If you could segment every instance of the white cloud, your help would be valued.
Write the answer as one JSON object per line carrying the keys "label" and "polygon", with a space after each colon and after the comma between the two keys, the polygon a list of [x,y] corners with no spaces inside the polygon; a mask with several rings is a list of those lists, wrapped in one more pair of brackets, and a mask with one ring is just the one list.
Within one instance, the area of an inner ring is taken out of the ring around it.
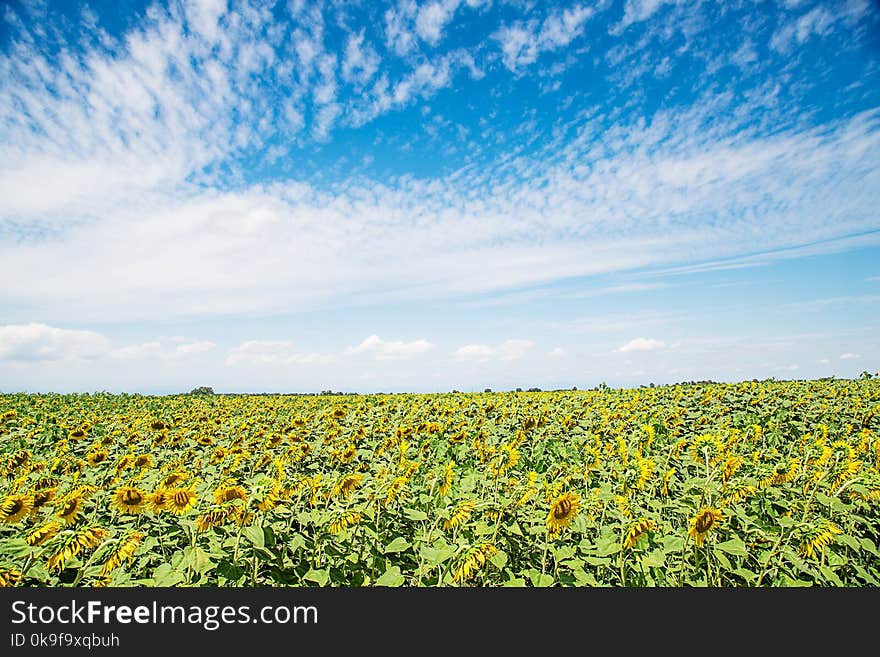
{"label": "white cloud", "polygon": [[503,64],[509,69],[515,71],[536,61],[541,52],[550,51],[565,47],[581,34],[585,23],[594,13],[593,9],[580,5],[560,12],[551,13],[539,26],[538,21],[518,22],[503,26],[492,36],[501,46]]}
{"label": "white cloud", "polygon": [[342,78],[346,81],[364,85],[371,79],[378,69],[381,60],[372,47],[364,44],[364,30],[356,34],[350,35],[346,44],[344,58],[342,62],[341,71]]}
{"label": "white cloud", "polygon": [[666,347],[666,343],[659,340],[648,338],[640,337],[631,340],[616,350],[616,351],[624,353],[638,351],[654,351],[662,349]]}
{"label": "white cloud", "polygon": [[770,41],[770,48],[784,54],[789,53],[793,47],[801,45],[814,36],[822,37],[826,36],[836,29],[838,23],[842,23],[846,27],[851,27],[869,11],[869,0],[850,0],[846,2],[837,3],[833,11],[823,6],[816,6],[808,12],[783,24],[773,35]]}
{"label": "white cloud", "polygon": [[409,342],[397,341],[385,341],[376,335],[371,335],[362,341],[359,345],[347,348],[345,353],[353,355],[362,354],[373,354],[377,360],[389,360],[408,359],[431,350],[435,346],[425,339],[421,339]]}
{"label": "white cloud", "polygon": [[857,359],[861,357],[860,354],[852,353],[849,352],[841,354],[839,358],[842,360],[846,360]]}
{"label": "white cloud", "polygon": [[624,11],[624,15],[619,24],[614,26],[611,31],[612,34],[619,34],[627,27],[635,23],[646,21],[653,16],[664,4],[676,4],[682,0],[627,0]]}
{"label": "white cloud", "polygon": [[817,361],[821,364],[830,364],[831,361],[829,359],[825,358],[824,358]]}
{"label": "white cloud", "polygon": [[178,336],[170,339],[174,346],[164,344],[160,339],[134,345],[129,345],[115,349],[109,352],[109,356],[113,359],[121,361],[148,360],[175,360],[206,353],[214,349],[217,345],[211,341],[193,340]]}
{"label": "white cloud", "polygon": [[77,359],[92,359],[102,355],[107,351],[108,342],[104,335],[91,331],[63,329],[40,323],[0,325],[0,360],[23,361],[53,361]]}
{"label": "white cloud", "polygon": [[444,27],[451,19],[460,4],[460,0],[444,0],[425,3],[419,9],[415,21],[416,31],[421,39],[432,45],[437,45],[441,38]]}
{"label": "white cloud", "polygon": [[456,360],[465,361],[485,362],[490,360],[509,361],[514,361],[523,357],[534,345],[532,341],[520,339],[509,339],[496,345],[476,344],[464,345],[453,352],[453,356]]}
{"label": "white cloud", "polygon": [[567,354],[564,349],[560,347],[556,347],[549,352],[548,351],[548,356],[552,358],[559,358],[563,357]]}
{"label": "white cloud", "polygon": [[230,350],[225,362],[229,365],[236,365],[241,363],[251,365],[263,365],[280,363],[288,361],[293,355],[291,350],[292,344],[288,341],[271,341],[249,340]]}

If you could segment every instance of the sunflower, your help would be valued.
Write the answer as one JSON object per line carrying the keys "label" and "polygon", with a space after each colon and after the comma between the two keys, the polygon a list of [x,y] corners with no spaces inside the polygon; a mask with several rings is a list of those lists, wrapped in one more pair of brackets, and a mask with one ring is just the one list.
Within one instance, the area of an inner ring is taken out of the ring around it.
{"label": "sunflower", "polygon": [[119,543],[117,547],[102,566],[100,573],[101,578],[109,576],[111,572],[119,567],[125,561],[130,561],[133,557],[136,550],[143,540],[144,536],[138,532],[132,532],[124,537]]}
{"label": "sunflower", "polygon": [[234,485],[232,486],[221,486],[214,491],[214,499],[217,504],[222,504],[236,500],[247,501],[247,491],[241,486]]}
{"label": "sunflower", "polygon": [[546,519],[546,525],[549,533],[553,534],[557,534],[569,526],[574,518],[577,514],[580,504],[580,499],[576,493],[570,492],[566,492],[556,498],[553,503]]}
{"label": "sunflower", "polygon": [[826,546],[833,542],[835,536],[842,533],[840,529],[829,521],[818,529],[813,531],[806,541],[800,547],[800,552],[805,556],[811,558],[822,552]]}
{"label": "sunflower", "polygon": [[167,508],[168,498],[168,490],[160,488],[149,495],[148,498],[147,503],[153,513],[158,514],[169,509]]}
{"label": "sunflower", "polygon": [[134,457],[133,465],[138,468],[149,468],[153,466],[153,457],[149,454],[142,454]]}
{"label": "sunflower", "polygon": [[344,530],[353,525],[358,524],[361,520],[361,514],[357,512],[350,512],[343,515],[330,523],[329,530],[331,534],[336,534]]}
{"label": "sunflower", "polygon": [[639,541],[639,540],[655,527],[655,523],[649,519],[642,518],[631,523],[626,532],[623,545],[624,549],[632,549]]}
{"label": "sunflower", "polygon": [[94,450],[90,452],[86,455],[86,459],[89,465],[93,467],[101,463],[107,459],[109,454],[107,450]]}
{"label": "sunflower", "polygon": [[492,543],[482,543],[469,550],[459,566],[455,571],[453,576],[454,582],[463,583],[470,579],[475,572],[483,567],[488,559],[499,551]]}
{"label": "sunflower", "polygon": [[446,531],[453,530],[465,522],[471,515],[475,507],[475,502],[467,500],[458,505],[454,511],[448,519],[444,521],[443,528]]}
{"label": "sunflower", "polygon": [[32,510],[33,506],[33,499],[28,496],[18,494],[14,494],[5,497],[0,503],[0,522],[9,524],[18,522]]}
{"label": "sunflower", "polygon": [[210,463],[213,465],[216,465],[220,463],[226,458],[227,454],[227,450],[222,447],[217,447],[213,452],[210,459]]}
{"label": "sunflower", "polygon": [[167,491],[166,509],[171,512],[177,515],[182,515],[189,511],[194,505],[197,499],[194,487],[186,488],[174,488]]}
{"label": "sunflower", "polygon": [[79,440],[85,438],[87,434],[86,430],[82,428],[77,428],[69,433],[68,436],[70,439]]}
{"label": "sunflower", "polygon": [[697,546],[701,545],[710,531],[718,525],[724,518],[722,512],[718,509],[711,507],[704,507],[692,519],[688,535],[694,538]]}
{"label": "sunflower", "polygon": [[126,485],[117,489],[112,500],[113,504],[121,513],[134,515],[142,513],[145,509],[145,505],[147,501],[145,493],[140,490],[136,487],[130,485]]}
{"label": "sunflower", "polygon": [[454,476],[454,468],[456,464],[454,460],[450,460],[445,467],[442,482],[438,489],[439,494],[443,496],[448,494],[450,490]]}
{"label": "sunflower", "polygon": [[188,473],[179,470],[170,473],[169,475],[165,476],[161,483],[163,488],[169,488],[174,486],[180,483],[186,479],[188,475]]}
{"label": "sunflower", "polygon": [[78,520],[84,506],[85,494],[79,490],[75,490],[67,495],[58,503],[57,507],[56,516],[62,520],[67,525],[75,524]]}
{"label": "sunflower", "polygon": [[332,489],[331,498],[341,494],[344,499],[348,499],[354,490],[361,482],[363,478],[363,474],[350,474],[342,477]]}
{"label": "sunflower", "polygon": [[232,519],[236,519],[240,512],[240,508],[228,506],[219,508],[210,509],[201,515],[196,522],[197,531],[204,532],[213,527],[221,525]]}
{"label": "sunflower", "polygon": [[65,537],[56,551],[47,561],[47,568],[50,570],[63,570],[65,563],[76,556],[84,549],[92,549],[96,547],[106,538],[109,533],[107,530],[96,527],[89,527],[76,532],[72,532]]}
{"label": "sunflower", "polygon": [[37,490],[33,494],[33,511],[36,511],[43,506],[54,499],[58,489],[57,487],[51,487]]}
{"label": "sunflower", "polygon": [[54,521],[49,522],[31,531],[24,539],[27,544],[31,546],[39,546],[54,537],[60,531],[62,527],[61,523]]}
{"label": "sunflower", "polygon": [[21,572],[15,568],[4,568],[0,567],[0,587],[12,587],[18,584],[21,580]]}

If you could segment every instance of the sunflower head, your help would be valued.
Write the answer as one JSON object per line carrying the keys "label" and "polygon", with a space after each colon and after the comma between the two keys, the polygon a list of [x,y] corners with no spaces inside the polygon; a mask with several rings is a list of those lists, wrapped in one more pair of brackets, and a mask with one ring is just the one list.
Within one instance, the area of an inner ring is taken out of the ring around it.
{"label": "sunflower head", "polygon": [[71,525],[76,523],[83,509],[85,496],[78,491],[74,492],[65,496],[58,504],[56,512],[56,516],[62,520],[66,525]]}
{"label": "sunflower head", "polygon": [[133,465],[138,468],[149,468],[153,466],[153,460],[151,454],[142,454],[137,456],[136,456],[133,462]]}
{"label": "sunflower head", "polygon": [[16,523],[28,514],[33,509],[33,499],[29,496],[17,494],[5,496],[0,503],[0,522],[5,523]]}
{"label": "sunflower head", "polygon": [[175,488],[167,490],[166,510],[177,515],[182,515],[188,512],[194,505],[197,499],[197,496],[193,487],[187,488]]}
{"label": "sunflower head", "polygon": [[546,525],[549,533],[554,534],[559,534],[563,530],[569,526],[577,514],[580,506],[580,499],[577,494],[569,491],[558,496],[552,504],[546,520]]}
{"label": "sunflower head", "polygon": [[108,451],[104,449],[98,449],[92,451],[87,454],[86,459],[89,465],[93,467],[105,461],[108,457]]}
{"label": "sunflower head", "polygon": [[81,428],[77,428],[70,432],[69,431],[68,438],[75,440],[80,440],[86,437],[87,433],[85,429]]}
{"label": "sunflower head", "polygon": [[135,486],[128,485],[118,488],[113,497],[113,504],[121,513],[128,514],[138,514],[144,511],[147,500],[146,494]]}
{"label": "sunflower head", "polygon": [[710,531],[716,528],[724,519],[722,512],[718,509],[711,507],[704,507],[692,518],[689,534],[695,541],[697,546],[701,545]]}
{"label": "sunflower head", "polygon": [[222,486],[214,491],[214,496],[216,504],[222,504],[236,500],[247,501],[247,492],[242,486],[234,485],[229,486]]}

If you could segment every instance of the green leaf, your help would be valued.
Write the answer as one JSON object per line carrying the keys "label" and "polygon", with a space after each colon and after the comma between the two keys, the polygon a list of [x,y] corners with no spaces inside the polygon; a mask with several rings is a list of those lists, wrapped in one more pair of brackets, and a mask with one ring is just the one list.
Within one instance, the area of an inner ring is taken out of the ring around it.
{"label": "green leaf", "polygon": [[428,515],[424,511],[408,508],[404,508],[403,512],[406,517],[411,520],[416,521],[422,521],[428,519]]}
{"label": "green leaf", "polygon": [[405,579],[398,566],[389,566],[386,570],[375,582],[375,586],[394,587],[398,587],[403,585]]}
{"label": "green leaf", "polygon": [[504,582],[503,585],[505,587],[526,587],[526,581],[522,578],[513,578]]}
{"label": "green leaf", "polygon": [[652,567],[663,567],[665,564],[665,552],[661,549],[657,549],[642,557],[642,565],[647,568]]}
{"label": "green leaf", "polygon": [[29,545],[21,538],[10,538],[0,541],[0,554],[2,554],[14,557],[21,557],[29,554],[35,549]]}
{"label": "green leaf", "polygon": [[397,537],[387,545],[385,547],[383,551],[385,554],[392,553],[398,553],[407,550],[411,545],[405,538],[401,537]]}
{"label": "green leaf", "polygon": [[508,562],[508,556],[506,552],[501,549],[489,558],[489,561],[494,565],[501,571]]}
{"label": "green leaf", "polygon": [[684,538],[679,536],[667,535],[662,540],[663,547],[666,553],[680,553],[684,544]]}
{"label": "green leaf", "polygon": [[184,581],[184,577],[182,573],[175,569],[169,563],[162,563],[153,572],[153,586],[166,587],[174,586]]}
{"label": "green leaf", "polygon": [[187,548],[188,553],[186,557],[186,562],[189,568],[198,573],[201,574],[208,571],[215,565],[210,559],[209,554],[200,547],[196,546],[191,548]]}
{"label": "green leaf", "polygon": [[616,554],[620,551],[621,547],[618,541],[613,537],[608,537],[604,538],[601,538],[596,545],[596,556],[602,557]]}
{"label": "green leaf", "polygon": [[265,536],[262,527],[254,526],[249,526],[242,529],[242,534],[254,545],[259,548],[263,548],[265,545]]}
{"label": "green leaf", "polygon": [[555,581],[552,575],[546,574],[542,574],[534,570],[529,573],[530,579],[535,587],[549,587],[553,585]]}
{"label": "green leaf", "polygon": [[862,545],[856,538],[846,534],[836,535],[836,540],[837,542],[848,546],[857,552],[861,551]]}
{"label": "green leaf", "polygon": [[423,545],[420,549],[420,555],[429,566],[435,566],[448,560],[455,552],[455,548],[450,546],[432,547]]}
{"label": "green leaf", "polygon": [[739,537],[735,537],[727,541],[718,543],[715,544],[715,548],[733,556],[748,556],[748,549],[744,542]]}
{"label": "green leaf", "polygon": [[303,576],[305,580],[314,582],[321,586],[325,586],[329,580],[329,573],[328,569],[321,569],[319,570],[311,569]]}

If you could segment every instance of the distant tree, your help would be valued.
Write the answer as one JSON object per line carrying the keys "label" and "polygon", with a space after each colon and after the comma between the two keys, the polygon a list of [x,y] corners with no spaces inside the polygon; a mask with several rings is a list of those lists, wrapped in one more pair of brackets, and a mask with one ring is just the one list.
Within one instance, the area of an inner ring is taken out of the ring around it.
{"label": "distant tree", "polygon": [[204,386],[200,386],[190,391],[189,395],[214,395],[215,393],[212,387]]}
{"label": "distant tree", "polygon": [[524,390],[520,387],[517,387],[516,390],[516,392],[521,392]]}
{"label": "distant tree", "polygon": [[490,388],[485,388],[484,391],[484,393],[491,393],[492,391],[492,389]]}
{"label": "distant tree", "polygon": [[532,387],[528,389],[527,392],[541,392],[541,389],[538,387]]}

